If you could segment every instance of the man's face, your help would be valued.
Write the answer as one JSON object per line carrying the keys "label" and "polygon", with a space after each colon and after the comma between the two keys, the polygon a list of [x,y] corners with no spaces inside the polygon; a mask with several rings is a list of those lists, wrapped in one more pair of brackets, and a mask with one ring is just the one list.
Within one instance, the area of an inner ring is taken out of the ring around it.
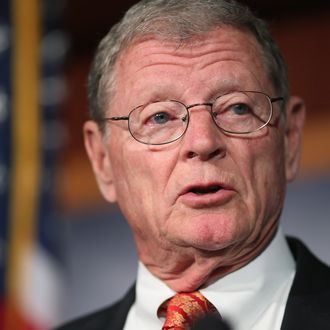
{"label": "man's face", "polygon": [[[228,250],[231,258],[242,256],[271,238],[275,230],[282,207],[287,179],[291,179],[286,162],[286,145],[284,121],[280,114],[280,103],[274,103],[274,116],[270,124],[257,134],[242,136],[226,135],[216,127],[206,106],[198,106],[190,109],[190,122],[185,134],[181,139],[166,145],[154,146],[138,143],[129,133],[126,122],[118,122],[110,124],[110,136],[105,140],[100,140],[103,146],[101,185],[102,192],[108,200],[117,202],[133,229],[141,259],[148,263],[148,254],[161,257],[161,251],[179,251],[186,248],[207,251]],[[177,43],[163,42],[152,38],[135,43],[123,53],[117,63],[115,97],[107,111],[106,116],[126,116],[132,108],[145,103],[160,100],[177,100],[187,104],[209,102],[221,94],[232,91],[260,91],[272,96],[276,96],[268,77],[257,45],[253,37],[246,33],[230,27],[224,27],[208,33],[189,45],[178,47]]]}

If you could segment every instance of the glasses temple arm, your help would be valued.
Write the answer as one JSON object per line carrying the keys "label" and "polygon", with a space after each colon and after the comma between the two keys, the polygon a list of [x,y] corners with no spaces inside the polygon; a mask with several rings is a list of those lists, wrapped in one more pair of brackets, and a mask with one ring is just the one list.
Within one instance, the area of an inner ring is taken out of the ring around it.
{"label": "glasses temple arm", "polygon": [[108,120],[113,121],[128,120],[130,118],[127,116],[119,116],[117,117],[110,117],[104,118],[101,120],[108,121],[110,121]]}
{"label": "glasses temple arm", "polygon": [[284,101],[284,98],[282,97],[272,97],[274,98],[270,98],[271,103],[277,102],[280,101]]}

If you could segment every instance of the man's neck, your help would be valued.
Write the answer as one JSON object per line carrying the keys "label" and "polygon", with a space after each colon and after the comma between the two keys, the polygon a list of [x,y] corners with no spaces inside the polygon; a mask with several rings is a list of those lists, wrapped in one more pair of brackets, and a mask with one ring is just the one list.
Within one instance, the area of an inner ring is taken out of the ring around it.
{"label": "man's neck", "polygon": [[163,249],[164,254],[161,259],[158,253],[156,258],[152,259],[152,252],[145,253],[138,247],[140,259],[150,272],[160,279],[175,292],[191,292],[208,285],[221,278],[244,266],[261,254],[270,243],[274,237],[277,231],[277,226],[272,226],[264,236],[253,239],[247,237],[247,241],[250,240],[249,246],[244,242],[244,249],[239,249],[237,245],[230,246],[216,251],[211,251],[199,250],[192,247],[186,248],[179,248],[175,250],[167,248]]}

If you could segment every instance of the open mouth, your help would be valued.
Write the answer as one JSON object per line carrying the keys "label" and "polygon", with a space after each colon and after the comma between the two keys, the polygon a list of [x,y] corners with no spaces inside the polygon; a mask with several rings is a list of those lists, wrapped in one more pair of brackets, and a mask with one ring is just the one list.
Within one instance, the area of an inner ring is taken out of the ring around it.
{"label": "open mouth", "polygon": [[217,192],[223,188],[219,185],[210,185],[212,186],[202,187],[194,187],[188,191],[194,194],[199,195],[212,194]]}

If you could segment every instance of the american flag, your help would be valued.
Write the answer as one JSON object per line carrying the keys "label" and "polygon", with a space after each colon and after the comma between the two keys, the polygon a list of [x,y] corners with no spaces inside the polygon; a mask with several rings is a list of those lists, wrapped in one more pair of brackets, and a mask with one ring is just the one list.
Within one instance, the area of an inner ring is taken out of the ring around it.
{"label": "american flag", "polygon": [[57,237],[59,226],[53,206],[55,157],[64,135],[58,117],[61,102],[64,96],[65,88],[61,75],[61,68],[67,48],[67,42],[64,34],[58,27],[59,18],[63,1],[43,0],[0,0],[0,291],[0,328],[6,330],[42,330],[51,328],[60,321],[60,307],[63,284]]}

